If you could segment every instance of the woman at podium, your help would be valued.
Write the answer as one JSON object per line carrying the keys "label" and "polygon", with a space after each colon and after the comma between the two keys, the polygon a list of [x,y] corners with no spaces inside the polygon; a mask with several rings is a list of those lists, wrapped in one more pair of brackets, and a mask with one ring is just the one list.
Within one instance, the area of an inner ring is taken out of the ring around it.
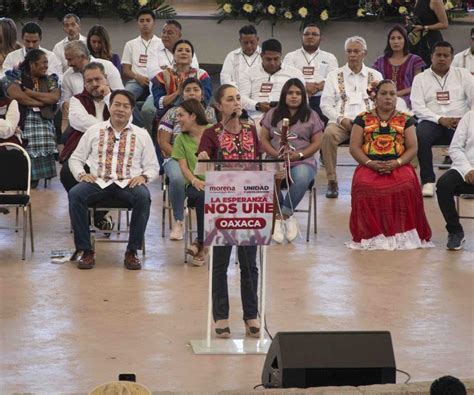
{"label": "woman at podium", "polygon": [[[240,92],[232,85],[224,84],[217,91],[215,97],[216,107],[220,113],[220,121],[204,132],[198,150],[198,159],[229,160],[254,160],[259,158],[259,143],[256,129],[254,125],[240,119],[242,111]],[[260,337],[260,324],[257,318],[258,314],[257,288],[258,284],[258,270],[256,260],[257,246],[239,246],[237,254],[240,267],[241,283],[241,295],[243,310],[243,317],[247,335],[253,337]],[[229,301],[227,279],[227,271],[229,264],[232,246],[214,246],[212,283],[213,295],[213,316],[215,323],[215,333],[218,338],[229,338],[231,334],[228,318],[229,314]]]}

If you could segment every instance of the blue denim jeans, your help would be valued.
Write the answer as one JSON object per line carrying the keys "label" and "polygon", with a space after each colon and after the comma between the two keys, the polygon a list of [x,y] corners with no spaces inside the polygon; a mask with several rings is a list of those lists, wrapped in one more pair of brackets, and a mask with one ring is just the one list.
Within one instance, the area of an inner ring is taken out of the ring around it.
{"label": "blue denim jeans", "polygon": [[182,173],[178,162],[174,159],[168,159],[163,167],[166,175],[169,179],[169,197],[173,211],[174,219],[181,221],[184,219],[184,206],[186,190],[185,179]]}
{"label": "blue denim jeans", "polygon": [[204,237],[204,215],[205,195],[204,191],[200,191],[195,188],[191,185],[188,185],[186,189],[186,195],[188,199],[188,206],[195,208],[196,212],[197,226],[197,240],[199,243],[203,243]]}
{"label": "blue denim jeans", "polygon": [[281,207],[281,211],[283,215],[291,216],[296,208],[303,198],[310,184],[313,180],[316,174],[316,168],[305,163],[292,167],[290,171],[291,176],[294,182],[292,183],[287,192],[285,198],[280,190],[279,201]]}
{"label": "blue denim jeans", "polygon": [[156,108],[154,104],[154,102],[153,95],[150,94],[145,101],[142,107],[141,112],[141,117],[143,121],[145,127],[151,135],[152,133],[153,120],[154,120],[156,112]]}
{"label": "blue denim jeans", "polygon": [[[243,320],[257,319],[258,309],[258,299],[257,295],[258,285],[258,269],[256,261],[257,250],[257,246],[238,246],[237,251],[240,268],[240,278],[241,296],[243,311]],[[213,271],[212,275],[213,289],[212,295],[213,301],[213,315],[214,321],[229,318],[229,302],[227,278],[227,271],[229,264],[232,246],[215,246],[213,252]]]}
{"label": "blue denim jeans", "polygon": [[149,216],[151,200],[148,188],[144,185],[137,186],[134,188],[127,187],[122,189],[114,183],[103,189],[98,185],[93,183],[80,182],[70,190],[68,194],[69,204],[69,211],[74,234],[74,241],[77,250],[91,250],[92,246],[90,240],[88,205],[105,199],[116,198],[132,205],[132,213],[131,217],[129,238],[127,250],[138,250],[142,248],[144,235]]}
{"label": "blue denim jeans", "polygon": [[[129,80],[125,85],[125,89],[130,92],[134,95],[136,100],[138,101],[140,97],[148,91],[148,87],[144,87],[142,86],[134,80]],[[140,111],[138,107],[139,106],[135,106],[133,113],[133,124],[140,127],[144,127],[144,122]]]}

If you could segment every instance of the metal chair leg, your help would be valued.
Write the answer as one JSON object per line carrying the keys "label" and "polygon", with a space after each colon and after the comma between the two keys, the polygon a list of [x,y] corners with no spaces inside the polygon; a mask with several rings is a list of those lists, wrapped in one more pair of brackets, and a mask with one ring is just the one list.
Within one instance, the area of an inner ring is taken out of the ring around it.
{"label": "metal chair leg", "polygon": [[16,230],[15,228],[15,233],[19,232],[18,231],[19,223],[19,207],[16,207],[16,211],[15,224]]}
{"label": "metal chair leg", "polygon": [[23,206],[23,233],[22,252],[22,260],[25,260],[26,243],[27,231],[27,205]]}
{"label": "metal chair leg", "polygon": [[28,204],[29,220],[30,234],[31,252],[34,252],[34,236],[32,218],[32,208],[31,204]]}
{"label": "metal chair leg", "polygon": [[189,210],[186,206],[184,213],[184,233],[185,231],[184,238],[184,263],[187,263],[187,255],[189,231],[188,229],[189,227],[188,221],[189,223],[189,218],[190,212],[189,214]]}
{"label": "metal chair leg", "polygon": [[311,215],[312,203],[312,199],[313,189],[311,189],[310,192],[308,202],[307,222],[306,233],[306,242],[309,242],[309,236],[311,224]]}
{"label": "metal chair leg", "polygon": [[317,234],[317,192],[316,187],[313,187],[313,206],[314,228],[314,234]]}

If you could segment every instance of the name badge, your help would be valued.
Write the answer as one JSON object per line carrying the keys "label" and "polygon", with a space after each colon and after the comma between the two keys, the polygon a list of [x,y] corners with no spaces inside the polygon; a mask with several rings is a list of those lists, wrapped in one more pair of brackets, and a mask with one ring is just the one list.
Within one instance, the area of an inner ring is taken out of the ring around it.
{"label": "name badge", "polygon": [[273,83],[265,82],[261,84],[260,93],[270,94],[272,90],[273,86]]}
{"label": "name badge", "polygon": [[140,66],[146,66],[147,64],[147,56],[146,54],[142,54],[139,56],[139,60],[138,62]]}
{"label": "name badge", "polygon": [[311,66],[305,66],[307,67],[303,67],[303,74],[306,78],[308,76],[312,77],[314,74],[314,72],[315,68]]}
{"label": "name badge", "polygon": [[439,104],[443,104],[445,105],[450,103],[450,95],[449,91],[439,91],[441,92],[436,92],[437,103]]}
{"label": "name badge", "polygon": [[32,111],[35,112],[41,112],[41,109],[38,107],[32,107]]}

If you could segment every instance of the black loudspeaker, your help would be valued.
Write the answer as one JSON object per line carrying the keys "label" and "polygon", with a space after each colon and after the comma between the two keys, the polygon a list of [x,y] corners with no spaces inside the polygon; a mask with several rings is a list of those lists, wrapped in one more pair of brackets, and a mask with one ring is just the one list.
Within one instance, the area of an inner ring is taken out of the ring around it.
{"label": "black loudspeaker", "polygon": [[296,387],[303,388],[327,386],[354,386],[378,384],[395,383],[396,377],[396,367],[390,331],[374,331],[372,332],[280,332],[276,334],[269,349],[262,372],[262,384],[268,388],[289,388]]}

